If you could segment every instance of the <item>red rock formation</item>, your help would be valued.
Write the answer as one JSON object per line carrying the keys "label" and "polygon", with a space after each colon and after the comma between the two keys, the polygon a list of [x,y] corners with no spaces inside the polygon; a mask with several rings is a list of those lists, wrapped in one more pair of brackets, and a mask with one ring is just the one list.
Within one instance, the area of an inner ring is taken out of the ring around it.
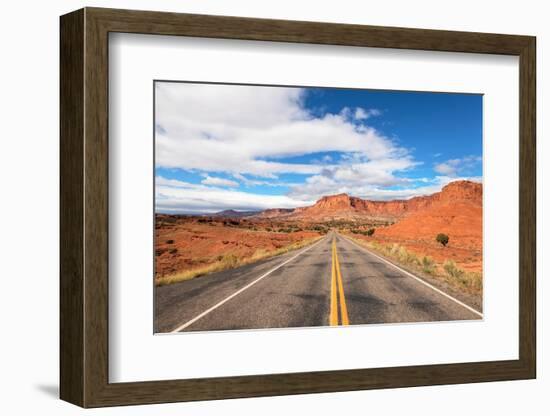
{"label": "red rock formation", "polygon": [[270,209],[267,209],[263,211],[256,215],[254,216],[257,218],[279,218],[287,216],[291,214],[295,211],[294,209],[274,208]]}
{"label": "red rock formation", "polygon": [[440,192],[431,196],[433,200],[431,204],[424,209],[412,213],[391,226],[381,228],[376,231],[377,236],[393,239],[410,240],[436,245],[435,236],[439,233],[446,233],[450,238],[449,247],[459,247],[476,250],[482,250],[482,184],[465,181],[457,181],[448,185]]}
{"label": "red rock formation", "polygon": [[464,202],[481,206],[482,196],[482,184],[470,181],[455,181],[445,186],[441,191],[428,196],[420,196],[406,200],[376,201],[366,200],[344,194],[326,196],[318,200],[314,205],[293,210],[266,210],[263,218],[277,218],[283,215],[288,218],[304,220],[320,220],[334,218],[344,219],[349,218],[366,217],[390,219],[399,219],[419,211],[428,209],[438,205],[453,203]]}

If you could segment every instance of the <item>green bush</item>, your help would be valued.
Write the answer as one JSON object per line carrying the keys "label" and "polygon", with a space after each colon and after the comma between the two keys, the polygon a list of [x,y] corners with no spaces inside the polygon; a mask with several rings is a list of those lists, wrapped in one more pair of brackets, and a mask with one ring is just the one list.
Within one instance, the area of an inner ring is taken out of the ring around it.
{"label": "green bush", "polygon": [[375,229],[373,228],[371,228],[367,230],[366,234],[367,236],[371,236],[375,233]]}
{"label": "green bush", "polygon": [[445,234],[441,233],[439,233],[436,237],[436,241],[443,245],[444,247],[448,244],[449,240],[449,236]]}

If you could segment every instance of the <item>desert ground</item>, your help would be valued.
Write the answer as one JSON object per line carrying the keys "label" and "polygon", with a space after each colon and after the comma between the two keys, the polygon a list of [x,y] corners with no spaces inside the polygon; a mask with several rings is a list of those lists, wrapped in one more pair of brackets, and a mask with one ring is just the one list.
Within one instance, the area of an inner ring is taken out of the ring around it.
{"label": "desert ground", "polygon": [[266,220],[250,220],[236,217],[218,216],[193,216],[157,215],[155,225],[156,253],[156,262],[155,281],[160,285],[202,276],[209,273],[236,267],[303,247],[315,241],[328,231],[327,227],[310,224],[306,225],[296,222],[282,222]]}

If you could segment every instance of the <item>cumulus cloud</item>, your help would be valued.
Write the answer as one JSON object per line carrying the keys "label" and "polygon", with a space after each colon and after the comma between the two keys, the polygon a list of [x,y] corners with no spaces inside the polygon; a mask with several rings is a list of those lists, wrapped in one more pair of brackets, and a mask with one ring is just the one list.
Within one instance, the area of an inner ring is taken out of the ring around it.
{"label": "cumulus cloud", "polygon": [[381,115],[381,111],[377,109],[365,109],[358,107],[355,111],[354,117],[358,120],[365,120],[370,118],[374,116],[378,116]]}
{"label": "cumulus cloud", "polygon": [[291,208],[308,205],[315,201],[297,201],[285,195],[262,195],[249,193],[231,189],[208,186],[201,184],[194,184],[182,181],[157,176],[155,190],[156,212],[167,213],[181,213],[192,214],[213,213],[228,209],[247,211],[254,210],[259,210],[276,207],[285,208]]}
{"label": "cumulus cloud", "polygon": [[289,195],[300,200],[308,200],[317,199],[325,195],[344,193],[356,195],[372,195],[373,191],[383,189],[387,187],[404,186],[410,185],[411,180],[396,176],[395,172],[404,172],[420,164],[408,156],[392,159],[364,160],[360,157],[349,155],[345,164],[325,167],[319,174],[307,177],[305,183],[292,186]]}
{"label": "cumulus cloud", "polygon": [[217,186],[232,187],[238,187],[239,183],[235,181],[218,177],[213,177],[205,174],[205,178],[201,181],[202,184],[207,185]]}
{"label": "cumulus cloud", "polygon": [[377,109],[367,109],[359,107],[353,108],[348,107],[344,107],[339,114],[344,118],[348,120],[359,121],[363,121],[375,116],[379,116],[383,113]]}
{"label": "cumulus cloud", "polygon": [[460,173],[465,172],[473,168],[476,164],[480,163],[482,159],[478,156],[471,155],[463,158],[450,159],[444,162],[435,164],[434,167],[434,171],[442,175],[451,176],[456,176]]}
{"label": "cumulus cloud", "polygon": [[362,183],[351,184],[343,182],[340,183],[329,177],[319,176],[309,178],[306,185],[301,189],[295,193],[289,194],[293,197],[299,200],[316,200],[325,195],[345,193],[366,199],[377,200],[409,199],[418,196],[430,195],[439,191],[446,185],[451,182],[459,180],[468,180],[476,182],[482,182],[482,177],[461,177],[437,176],[432,179],[427,178],[411,179],[403,178],[399,186],[386,188],[378,185],[360,182]]}
{"label": "cumulus cloud", "polygon": [[351,118],[346,114],[334,114],[328,113],[321,117],[314,116],[304,106],[305,91],[299,88],[264,87],[175,83],[156,83],[156,149],[157,165],[162,167],[245,174],[267,177],[274,177],[282,173],[319,174],[323,166],[314,164],[281,162],[280,158],[323,152],[356,152],[371,160],[401,157],[406,151],[373,128],[357,121],[355,115],[362,119],[375,114],[377,110],[355,109]]}

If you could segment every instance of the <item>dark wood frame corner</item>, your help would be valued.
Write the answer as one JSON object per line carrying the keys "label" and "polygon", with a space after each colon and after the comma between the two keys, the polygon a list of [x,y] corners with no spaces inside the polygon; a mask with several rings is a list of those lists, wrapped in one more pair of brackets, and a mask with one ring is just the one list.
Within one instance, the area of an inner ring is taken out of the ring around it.
{"label": "dark wood frame corner", "polygon": [[[274,20],[91,8],[84,8],[61,17],[60,81],[61,130],[60,299],[60,395],[63,400],[85,407],[90,407],[341,391],[536,378],[536,304],[536,214],[535,83],[536,43],[534,37],[520,36]],[[126,383],[109,383],[108,373],[108,37],[109,32],[116,32],[356,46],[511,55],[519,56],[520,66],[520,188],[519,333],[519,360],[347,370],[318,372]]]}

